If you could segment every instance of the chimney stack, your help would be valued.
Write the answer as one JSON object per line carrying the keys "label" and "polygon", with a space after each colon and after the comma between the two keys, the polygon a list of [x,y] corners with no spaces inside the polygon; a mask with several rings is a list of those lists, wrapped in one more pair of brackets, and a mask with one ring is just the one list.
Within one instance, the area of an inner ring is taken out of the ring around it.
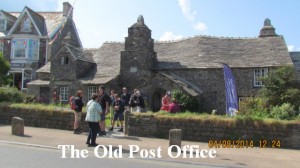
{"label": "chimney stack", "polygon": [[67,17],[69,14],[69,18],[71,18],[72,20],[73,16],[73,9],[72,5],[68,2],[63,2],[63,16]]}

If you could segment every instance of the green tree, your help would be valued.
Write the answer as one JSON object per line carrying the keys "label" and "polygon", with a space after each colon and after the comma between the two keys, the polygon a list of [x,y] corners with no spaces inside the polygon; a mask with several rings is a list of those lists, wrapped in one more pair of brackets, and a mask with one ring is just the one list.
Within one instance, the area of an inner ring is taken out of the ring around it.
{"label": "green tree", "polygon": [[2,84],[7,84],[8,81],[9,83],[9,78],[11,78],[7,75],[8,73],[10,68],[10,64],[9,63],[4,57],[2,52],[0,52],[0,86],[4,85]]}
{"label": "green tree", "polygon": [[271,108],[276,106],[280,106],[284,104],[284,103],[288,103],[298,109],[300,105],[300,91],[297,83],[296,76],[296,72],[294,68],[295,67],[288,66],[286,67],[282,67],[272,71],[268,74],[268,76],[262,79],[264,83],[265,86],[261,91],[263,97],[267,98],[269,107]]}
{"label": "green tree", "polygon": [[183,111],[198,112],[199,110],[199,104],[196,98],[189,95],[185,93],[180,90],[174,90],[173,93],[173,99],[174,97],[176,101],[177,101],[181,108],[181,111]]}

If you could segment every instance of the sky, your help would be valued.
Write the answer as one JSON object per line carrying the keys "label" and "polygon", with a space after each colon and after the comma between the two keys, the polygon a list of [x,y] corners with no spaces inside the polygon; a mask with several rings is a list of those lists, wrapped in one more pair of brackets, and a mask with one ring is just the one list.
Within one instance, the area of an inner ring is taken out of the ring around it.
{"label": "sky", "polygon": [[258,37],[260,30],[263,26],[264,20],[267,18],[271,19],[271,23],[276,29],[276,33],[283,36],[290,51],[300,51],[300,0],[4,0],[0,0],[0,9],[10,12],[22,11],[25,5],[36,11],[62,11],[62,2],[67,1],[74,7],[73,17],[84,48],[98,48],[106,41],[124,41],[127,34],[128,28],[136,22],[139,15],[143,15],[146,24],[152,31],[152,38],[158,41],[165,41],[176,40],[200,35],[204,35],[222,37]]}

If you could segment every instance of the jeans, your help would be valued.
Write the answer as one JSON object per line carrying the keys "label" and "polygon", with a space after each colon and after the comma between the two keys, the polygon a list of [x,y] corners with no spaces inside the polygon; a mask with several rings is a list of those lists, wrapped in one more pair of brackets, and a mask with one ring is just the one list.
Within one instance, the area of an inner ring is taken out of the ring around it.
{"label": "jeans", "polygon": [[92,145],[96,144],[96,140],[97,134],[99,131],[99,123],[97,122],[88,122],[90,130],[89,128],[89,134],[87,139],[87,143],[90,143]]}

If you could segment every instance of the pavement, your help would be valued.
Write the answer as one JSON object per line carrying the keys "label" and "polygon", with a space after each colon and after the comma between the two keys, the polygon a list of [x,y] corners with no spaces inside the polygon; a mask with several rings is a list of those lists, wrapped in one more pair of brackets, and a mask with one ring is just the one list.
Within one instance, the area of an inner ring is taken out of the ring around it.
{"label": "pavement", "polygon": [[[183,153],[172,153],[172,156],[180,155],[178,158],[172,158],[168,153],[169,141],[164,139],[149,138],[141,137],[125,136],[121,133],[115,131],[111,132],[108,132],[107,136],[97,137],[97,142],[99,145],[110,146],[114,149],[117,149],[119,145],[122,145],[122,151],[125,155],[123,157],[128,158],[130,154],[130,145],[138,145],[142,153],[138,152],[133,153],[133,159],[144,160],[155,165],[156,162],[161,162],[184,165],[194,165],[200,167],[265,167],[263,168],[286,167],[292,168],[300,166],[300,150],[283,149],[273,148],[260,148],[256,147],[252,148],[212,148],[216,150],[216,158],[196,158],[196,153],[187,153],[187,157],[192,156],[194,158],[183,158]],[[31,127],[25,127],[25,136],[16,136],[11,134],[11,126],[4,125],[0,125],[0,145],[5,145],[24,146],[32,148],[41,148],[57,150],[59,155],[55,157],[60,159],[61,155],[61,149],[58,149],[58,145],[74,145],[75,148],[79,150],[87,150],[90,158],[90,155],[94,154],[94,148],[89,147],[85,144],[88,133],[84,133],[77,135],[70,131],[54,129],[50,129]],[[149,161],[149,158],[143,158],[143,155],[147,154],[146,150],[149,151],[157,151],[157,147],[161,147],[161,157],[156,156]],[[209,150],[208,143],[196,142],[182,141],[182,146],[187,145],[198,145],[200,150],[204,149]],[[71,158],[70,150],[69,149],[66,157]],[[104,153],[103,149],[99,149],[100,155]],[[187,166],[178,166],[182,168]]]}

